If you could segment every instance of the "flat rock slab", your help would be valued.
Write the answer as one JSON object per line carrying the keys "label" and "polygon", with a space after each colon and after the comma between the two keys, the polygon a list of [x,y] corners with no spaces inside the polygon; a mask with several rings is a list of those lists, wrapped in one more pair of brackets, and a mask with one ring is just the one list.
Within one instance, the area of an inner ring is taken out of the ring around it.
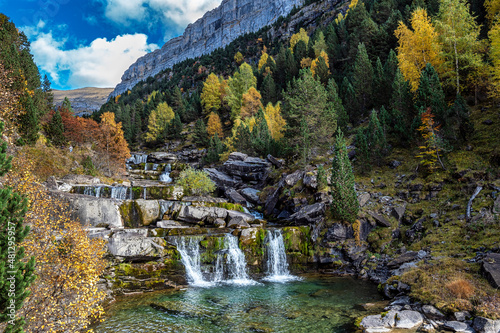
{"label": "flat rock slab", "polygon": [[443,323],[443,327],[447,330],[451,330],[453,332],[457,332],[474,333],[475,331],[474,329],[467,324],[463,322],[455,321],[447,321]]}
{"label": "flat rock slab", "polygon": [[400,267],[402,264],[410,262],[418,258],[418,252],[413,251],[409,251],[395,259],[389,262],[387,265],[390,269],[394,269]]}
{"label": "flat rock slab", "polygon": [[494,288],[500,288],[500,254],[490,253],[483,259],[483,263],[482,267],[483,273],[490,283]]}

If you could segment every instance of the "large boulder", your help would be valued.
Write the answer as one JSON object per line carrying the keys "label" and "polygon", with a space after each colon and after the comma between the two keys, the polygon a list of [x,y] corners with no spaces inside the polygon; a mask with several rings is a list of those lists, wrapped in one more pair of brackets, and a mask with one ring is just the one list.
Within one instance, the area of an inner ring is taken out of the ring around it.
{"label": "large boulder", "polygon": [[240,189],[240,194],[250,202],[253,204],[257,205],[261,204],[259,195],[260,191],[257,190],[252,188],[245,188],[241,190]]}
{"label": "large boulder", "polygon": [[154,221],[158,220],[160,213],[160,206],[158,200],[149,200],[139,199],[135,201],[136,206],[139,217],[140,225],[148,226]]}
{"label": "large boulder", "polygon": [[208,174],[211,180],[216,184],[218,188],[223,189],[228,187],[235,188],[239,187],[241,183],[242,182],[231,177],[227,174],[216,169],[212,168],[205,168],[204,171],[206,171]]}
{"label": "large boulder", "polygon": [[238,218],[240,218],[244,220],[244,221],[248,223],[254,221],[255,219],[256,218],[252,215],[247,213],[231,210],[228,210],[227,213],[229,219]]}
{"label": "large boulder", "polygon": [[228,198],[230,202],[240,204],[244,206],[248,205],[247,204],[247,200],[237,191],[233,188],[227,188],[224,192],[225,196]]}
{"label": "large boulder", "polygon": [[212,223],[218,218],[225,219],[229,212],[225,209],[216,207],[201,207],[189,206],[185,206],[180,209],[178,216],[178,220],[193,223],[197,223],[201,224],[203,222],[207,221]]}
{"label": "large boulder", "polygon": [[326,233],[324,239],[327,242],[331,242],[342,241],[348,239],[354,238],[354,234],[352,226],[350,224],[338,223],[334,223],[333,225],[328,228]]}
{"label": "large boulder", "polygon": [[149,153],[147,161],[150,163],[175,163],[177,160],[177,156],[173,154],[165,152],[154,152],[150,154]]}
{"label": "large boulder", "polygon": [[277,186],[274,189],[271,193],[267,196],[265,204],[265,212],[267,215],[271,215],[278,202],[281,191],[284,186],[285,182],[285,179],[281,179]]}
{"label": "large boulder", "polygon": [[108,242],[108,249],[111,255],[128,259],[134,261],[142,261],[160,258],[165,255],[165,248],[166,242],[164,239],[156,237],[147,237],[147,229],[127,229],[125,230],[119,230],[112,235]]}
{"label": "large boulder", "polygon": [[242,229],[239,240],[242,247],[243,248],[252,245],[257,241],[257,237],[259,230],[259,228],[248,228],[243,230]]}
{"label": "large boulder", "polygon": [[489,253],[483,260],[482,269],[483,273],[487,279],[494,288],[500,288],[500,253]]}
{"label": "large boulder", "polygon": [[240,216],[235,216],[237,217],[230,218],[228,224],[227,222],[227,226],[228,228],[237,229],[243,229],[250,228],[250,225]]}
{"label": "large boulder", "polygon": [[417,328],[423,324],[424,319],[422,314],[416,311],[406,310],[397,313],[396,320],[395,328],[406,329],[408,329]]}
{"label": "large boulder", "polygon": [[228,161],[225,162],[223,166],[224,171],[231,176],[245,180],[250,181],[261,181],[266,178],[270,168],[272,164],[267,161],[259,158],[253,157],[249,157],[243,154],[237,152],[230,154]]}
{"label": "large boulder", "polygon": [[287,186],[292,187],[296,185],[299,181],[303,179],[304,175],[304,172],[300,170],[298,170],[293,173],[286,176],[285,178],[285,182]]}
{"label": "large boulder", "polygon": [[384,316],[380,315],[374,315],[368,316],[362,319],[360,325],[364,330],[366,332],[390,332],[392,328],[399,329],[415,329],[421,326],[424,320],[423,315],[416,311],[407,310],[401,311],[389,310]]}
{"label": "large boulder", "polygon": [[479,333],[499,333],[500,331],[500,320],[493,320],[482,317],[476,317],[473,322],[473,328]]}
{"label": "large boulder", "polygon": [[316,203],[314,204],[302,207],[297,213],[291,215],[289,219],[296,225],[307,225],[314,224],[324,219],[325,209],[325,203]]}
{"label": "large boulder", "polygon": [[123,225],[119,209],[121,201],[117,200],[97,198],[93,197],[74,194],[65,194],[63,198],[69,202],[69,208],[72,213],[72,217],[81,222],[82,225],[94,227],[123,228]]}

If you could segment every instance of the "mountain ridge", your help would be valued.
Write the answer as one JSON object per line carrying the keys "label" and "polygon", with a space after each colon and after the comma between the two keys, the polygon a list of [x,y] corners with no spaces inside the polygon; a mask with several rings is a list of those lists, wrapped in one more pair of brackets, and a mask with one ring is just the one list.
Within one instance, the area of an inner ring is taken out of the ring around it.
{"label": "mountain ridge", "polygon": [[130,89],[142,80],[155,75],[179,62],[189,58],[195,58],[225,46],[238,37],[246,33],[255,32],[262,28],[275,22],[280,16],[284,16],[291,12],[294,7],[302,4],[304,0],[279,0],[271,2],[260,0],[223,0],[220,6],[208,12],[194,23],[188,25],[182,36],[174,38],[165,43],[162,48],[147,54],[140,58],[125,71],[120,82],[108,97],[114,97]]}

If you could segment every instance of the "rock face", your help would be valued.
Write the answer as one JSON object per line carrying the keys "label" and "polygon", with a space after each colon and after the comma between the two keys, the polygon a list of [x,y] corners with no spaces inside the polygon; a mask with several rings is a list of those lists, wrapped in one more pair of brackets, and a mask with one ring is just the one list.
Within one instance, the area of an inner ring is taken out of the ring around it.
{"label": "rock face", "polygon": [[488,280],[494,288],[500,288],[500,254],[490,253],[483,259],[483,263],[482,268],[484,274]]}
{"label": "rock face", "polygon": [[73,217],[78,220],[84,225],[88,225],[94,227],[123,228],[123,225],[119,209],[120,201],[114,200],[106,200],[85,196],[71,194],[67,194],[65,197],[69,202]]}
{"label": "rock face", "polygon": [[162,71],[188,58],[195,58],[211,52],[228,44],[241,35],[257,31],[263,27],[273,23],[281,16],[285,16],[292,10],[295,5],[299,6],[303,0],[278,0],[274,1],[256,0],[223,0],[220,6],[206,13],[203,17],[187,27],[182,36],[170,40],[161,48],[140,58],[123,74],[122,79],[110,96],[116,96],[131,88],[141,81]]}

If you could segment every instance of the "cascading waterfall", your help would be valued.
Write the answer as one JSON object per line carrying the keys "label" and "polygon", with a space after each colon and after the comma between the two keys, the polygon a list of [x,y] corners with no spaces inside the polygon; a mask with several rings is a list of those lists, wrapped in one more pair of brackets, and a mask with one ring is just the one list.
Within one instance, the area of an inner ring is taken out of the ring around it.
{"label": "cascading waterfall", "polygon": [[162,182],[166,183],[170,183],[172,182],[172,178],[170,176],[171,170],[171,166],[172,165],[168,164],[164,166],[166,167],[165,168],[162,173],[159,177],[159,181]]}
{"label": "cascading waterfall", "polygon": [[127,195],[128,187],[122,186],[115,186],[111,188],[111,198],[114,199],[125,200],[127,199]]}
{"label": "cascading waterfall", "polygon": [[277,282],[285,282],[298,279],[297,277],[290,275],[283,238],[281,230],[268,230],[267,233],[265,243],[266,241],[266,254],[267,258],[266,262],[267,270],[267,276],[265,279],[266,281]]}
{"label": "cascading waterfall", "polygon": [[245,256],[238,246],[238,238],[230,234],[226,234],[224,240],[224,249],[217,254],[215,266],[212,273],[203,273],[202,270],[200,250],[199,244],[203,237],[176,237],[173,242],[181,256],[181,260],[185,267],[188,281],[191,286],[208,287],[216,285],[218,283],[242,285],[254,285],[259,283],[249,278],[247,271]]}

